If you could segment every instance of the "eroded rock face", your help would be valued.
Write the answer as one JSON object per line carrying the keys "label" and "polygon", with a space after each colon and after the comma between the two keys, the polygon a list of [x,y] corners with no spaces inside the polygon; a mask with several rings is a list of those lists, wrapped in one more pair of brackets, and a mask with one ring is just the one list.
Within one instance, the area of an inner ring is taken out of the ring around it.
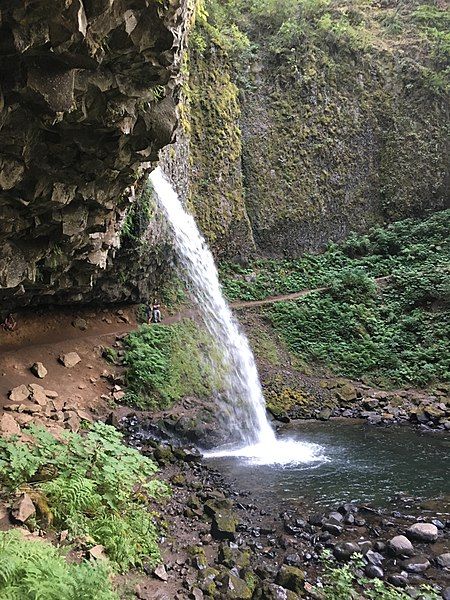
{"label": "eroded rock face", "polygon": [[92,299],[99,293],[114,300],[121,299],[118,280],[112,285],[105,275],[96,292],[98,277],[110,268],[120,242],[118,233],[135,185],[156,159],[159,149],[170,142],[176,122],[177,80],[186,22],[186,0],[38,0],[33,1],[5,0],[0,12],[0,306],[9,308],[35,300],[72,302]]}

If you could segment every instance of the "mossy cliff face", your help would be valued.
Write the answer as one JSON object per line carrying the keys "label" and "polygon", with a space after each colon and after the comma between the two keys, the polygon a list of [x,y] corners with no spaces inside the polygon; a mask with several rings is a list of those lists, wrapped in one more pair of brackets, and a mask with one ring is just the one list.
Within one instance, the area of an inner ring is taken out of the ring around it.
{"label": "mossy cliff face", "polygon": [[[422,214],[428,209],[443,208],[448,198],[448,154],[445,149],[448,130],[446,72],[441,66],[442,57],[436,55],[439,42],[427,37],[427,24],[443,18],[442,12],[429,1],[430,16],[413,3],[403,12],[388,4],[300,0],[282,3],[272,13],[268,1],[243,6],[238,2],[231,3],[227,13],[214,1],[208,2],[209,20],[198,23],[192,37],[184,128],[190,144],[190,198],[201,226],[219,255],[246,255],[256,248],[259,255],[295,257],[306,250],[319,251],[331,240],[343,239],[351,230],[364,231],[376,223]],[[233,228],[231,216],[242,225],[239,229]]]}
{"label": "mossy cliff face", "polygon": [[200,52],[193,43],[185,59],[183,95],[180,105],[180,126],[178,130],[176,144],[165,151],[164,164],[179,193],[195,215],[198,225],[208,239],[217,257],[232,257],[237,260],[255,252],[250,224],[245,206],[242,167],[242,134],[239,121],[241,110],[238,87],[232,80],[234,73],[223,50],[212,45]]}
{"label": "mossy cliff face", "polygon": [[[157,158],[159,149],[171,141],[176,122],[176,108],[179,92],[177,79],[184,37],[186,6],[185,0],[119,0],[59,1],[39,0],[35,2],[3,2],[0,14],[1,87],[0,92],[0,307],[10,308],[32,302],[68,302],[133,298],[139,294],[139,276],[129,264],[122,279],[120,260],[142,265],[149,259],[131,260],[127,248],[117,264],[120,231],[126,209],[134,199],[134,186]],[[154,238],[149,245],[154,247],[148,274],[150,281],[157,273]],[[120,286],[127,279],[132,282],[120,292]]]}

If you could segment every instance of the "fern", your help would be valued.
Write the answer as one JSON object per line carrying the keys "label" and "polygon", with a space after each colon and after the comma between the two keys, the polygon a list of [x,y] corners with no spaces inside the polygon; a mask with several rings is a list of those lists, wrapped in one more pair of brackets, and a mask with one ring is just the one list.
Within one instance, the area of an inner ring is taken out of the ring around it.
{"label": "fern", "polygon": [[107,568],[100,564],[95,565],[85,562],[78,564],[66,562],[56,548],[41,540],[32,541],[24,539],[18,531],[12,530],[7,532],[0,532],[0,600],[118,600],[118,596],[112,589]]}
{"label": "fern", "polygon": [[[142,564],[144,559],[153,563],[157,562],[159,555],[157,543],[158,531],[153,518],[146,508],[146,500],[163,498],[168,492],[167,486],[153,477],[157,467],[152,461],[122,443],[122,435],[113,428],[97,422],[83,435],[67,432],[62,442],[55,439],[46,430],[29,428],[35,443],[30,445],[0,440],[0,481],[12,491],[26,484],[32,484],[30,493],[45,500],[53,517],[53,525],[58,529],[69,529],[69,540],[75,541],[79,538],[90,539],[93,543],[105,546],[107,553],[115,568],[122,571],[130,567]],[[8,576],[7,567],[0,565],[0,580]],[[39,567],[32,577],[41,578]],[[45,469],[47,481],[42,481],[42,473]],[[29,573],[35,568],[31,562]],[[42,518],[39,525],[46,526]]]}

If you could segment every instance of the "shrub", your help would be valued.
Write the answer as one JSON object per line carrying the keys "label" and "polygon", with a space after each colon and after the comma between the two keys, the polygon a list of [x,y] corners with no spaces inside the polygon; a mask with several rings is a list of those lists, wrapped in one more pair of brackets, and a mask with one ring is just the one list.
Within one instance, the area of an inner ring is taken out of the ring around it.
{"label": "shrub", "polygon": [[96,544],[104,545],[108,556],[116,568],[122,571],[141,564],[144,558],[155,564],[160,557],[157,544],[158,532],[153,514],[147,511],[146,504],[150,499],[158,498],[167,493],[166,485],[152,478],[157,468],[152,461],[122,443],[122,435],[113,428],[101,423],[93,424],[85,436],[69,432],[65,433],[63,441],[57,441],[47,430],[30,428],[35,443],[30,445],[0,440],[0,456],[1,482],[11,490],[19,488],[27,489],[39,508],[38,521],[42,526],[52,525],[59,530],[68,529],[71,540],[90,539]]}
{"label": "shrub", "polygon": [[84,561],[80,563],[68,563],[56,548],[42,540],[25,540],[22,534],[15,530],[0,533],[0,597],[9,600],[119,600],[118,595],[112,590],[107,568],[104,564],[97,564],[93,565]]}

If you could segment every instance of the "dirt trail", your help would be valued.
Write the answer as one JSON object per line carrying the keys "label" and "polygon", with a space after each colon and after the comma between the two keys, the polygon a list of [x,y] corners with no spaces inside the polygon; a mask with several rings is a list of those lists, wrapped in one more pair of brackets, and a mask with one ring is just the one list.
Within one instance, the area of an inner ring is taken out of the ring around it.
{"label": "dirt trail", "polygon": [[[0,408],[7,400],[7,393],[14,387],[23,383],[41,383],[48,389],[53,389],[64,394],[68,398],[75,397],[77,401],[86,405],[98,403],[98,397],[108,392],[108,385],[101,375],[107,366],[102,356],[102,346],[110,346],[114,344],[116,336],[134,330],[138,325],[136,318],[136,306],[97,308],[70,307],[24,311],[19,315],[17,331],[7,333],[0,330]],[[233,310],[257,307],[283,301],[295,300],[326,288],[321,287],[252,301],[241,301],[230,303]],[[57,361],[60,355],[69,352],[77,352],[83,360],[72,369],[65,368]],[[184,318],[193,318],[197,312],[193,309],[186,309],[164,318],[163,323],[170,324],[177,322]],[[43,362],[48,371],[47,377],[41,381],[35,378],[30,371],[31,364],[38,361]],[[85,331],[74,325],[76,319],[85,319],[87,326]],[[377,285],[382,285],[389,277],[376,278]],[[118,370],[111,367],[111,371]]]}

